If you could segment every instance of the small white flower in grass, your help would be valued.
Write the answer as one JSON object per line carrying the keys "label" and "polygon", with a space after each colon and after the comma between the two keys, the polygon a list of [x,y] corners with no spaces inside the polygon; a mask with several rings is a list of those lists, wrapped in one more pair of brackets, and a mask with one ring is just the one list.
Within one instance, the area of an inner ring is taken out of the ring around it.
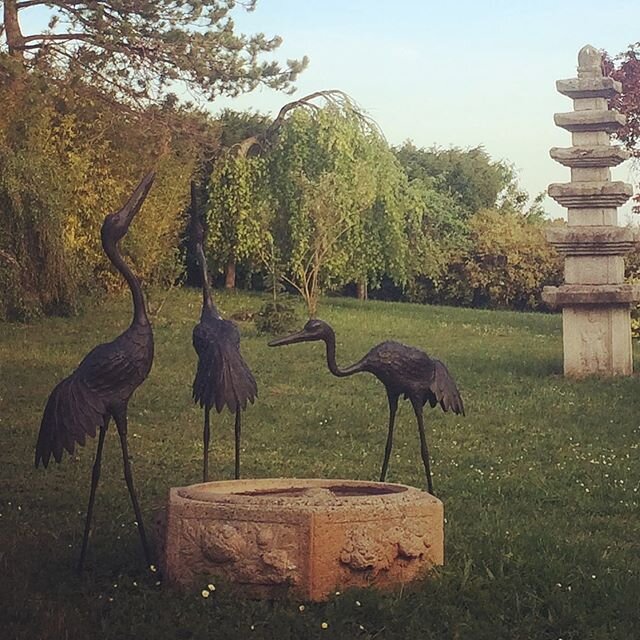
{"label": "small white flower in grass", "polygon": [[303,612],[305,609],[305,605],[301,604],[298,608],[300,612]]}
{"label": "small white flower in grass", "polygon": [[160,581],[156,581],[155,586],[160,586],[161,584],[161,582]]}
{"label": "small white flower in grass", "polygon": [[336,591],[335,594],[337,596],[341,595],[341,592],[340,591]]}
{"label": "small white flower in grass", "polygon": [[359,624],[359,629],[364,631],[365,628],[364,627],[362,624]]}
{"label": "small white flower in grass", "polygon": [[212,592],[216,590],[216,588],[214,584],[208,584],[207,587],[210,592]]}
{"label": "small white flower in grass", "polygon": [[113,597],[109,597],[108,600],[109,602],[113,602],[114,600],[114,598]]}
{"label": "small white flower in grass", "polygon": [[321,628],[326,630],[329,626],[330,625],[326,622],[322,622],[321,624]]}
{"label": "small white flower in grass", "polygon": [[203,598],[207,598],[209,597],[210,593],[207,589],[203,589],[201,592],[201,594]]}
{"label": "small white flower in grass", "polygon": [[132,581],[134,582],[132,583],[134,587],[137,587],[138,586],[136,581]]}
{"label": "small white flower in grass", "polygon": [[116,584],[115,582],[113,585],[114,588],[117,588],[118,586],[117,582]]}
{"label": "small white flower in grass", "polygon": [[154,573],[157,572],[157,568],[154,564],[150,564],[149,567],[150,571]]}
{"label": "small white flower in grass", "polygon": [[358,600],[355,601],[356,606],[360,607],[361,606],[361,602]]}
{"label": "small white flower in grass", "polygon": [[592,574],[591,577],[592,579],[596,579],[596,575],[594,574]]}

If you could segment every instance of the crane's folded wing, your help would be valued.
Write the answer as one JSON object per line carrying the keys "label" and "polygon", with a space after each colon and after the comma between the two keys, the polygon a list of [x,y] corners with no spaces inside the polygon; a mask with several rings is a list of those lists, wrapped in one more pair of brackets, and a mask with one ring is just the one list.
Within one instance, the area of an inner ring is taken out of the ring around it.
{"label": "crane's folded wing", "polygon": [[41,461],[46,468],[52,454],[56,462],[60,462],[64,448],[72,455],[76,443],[84,447],[86,436],[95,437],[97,427],[102,424],[106,410],[103,400],[89,389],[83,381],[78,377],[77,372],[63,380],[55,387],[48,400],[44,410],[36,447],[35,460],[36,468]]}

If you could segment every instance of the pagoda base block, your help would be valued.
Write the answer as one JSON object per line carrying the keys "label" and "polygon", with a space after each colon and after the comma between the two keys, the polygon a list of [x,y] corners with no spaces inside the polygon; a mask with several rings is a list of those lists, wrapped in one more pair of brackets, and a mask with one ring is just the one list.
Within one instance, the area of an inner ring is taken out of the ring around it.
{"label": "pagoda base block", "polygon": [[629,305],[614,305],[608,306],[580,305],[563,307],[564,374],[570,377],[629,375],[633,374],[632,347]]}

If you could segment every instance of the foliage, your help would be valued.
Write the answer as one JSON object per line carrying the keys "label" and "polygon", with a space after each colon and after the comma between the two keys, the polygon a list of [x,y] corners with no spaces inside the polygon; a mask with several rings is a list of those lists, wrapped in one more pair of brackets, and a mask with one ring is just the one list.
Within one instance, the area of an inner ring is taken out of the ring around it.
{"label": "foliage", "polygon": [[255,319],[255,323],[258,333],[262,335],[266,334],[279,335],[289,333],[300,326],[300,321],[293,304],[283,300],[272,300],[265,303],[260,309]]}
{"label": "foliage", "polygon": [[[640,43],[630,44],[626,51],[612,59],[605,51],[603,60],[605,73],[622,83],[622,93],[610,99],[610,107],[616,109],[626,117],[626,124],[614,134],[632,154],[636,158],[640,157]],[[640,193],[634,196],[634,213],[640,213]]]}
{"label": "foliage", "polygon": [[[289,60],[284,68],[274,61],[262,61],[262,56],[276,50],[282,42],[278,36],[270,38],[261,33],[249,36],[236,33],[232,15],[237,3],[250,11],[254,9],[256,0],[238,3],[234,0],[139,0],[120,1],[36,0],[22,1],[4,0],[4,36],[9,54],[29,66],[36,66],[44,61],[50,66],[71,70],[92,85],[117,93],[120,98],[141,105],[161,101],[174,90],[176,82],[184,83],[193,91],[202,93],[210,100],[221,94],[233,96],[249,91],[262,84],[275,89],[291,90],[291,84],[308,63],[307,59]],[[46,8],[51,14],[49,25],[42,33],[22,34],[19,22],[20,12],[34,7]]]}
{"label": "foliage", "polygon": [[533,223],[522,215],[491,210],[485,210],[474,215],[470,221],[470,241],[468,250],[462,258],[463,289],[461,293],[473,306],[487,306],[492,308],[537,309],[541,304],[541,290],[544,285],[561,283],[563,260],[548,243],[544,236],[544,225]]}
{"label": "foliage", "polygon": [[[414,640],[432,638],[447,640],[630,640],[640,627],[640,554],[638,419],[640,408],[637,376],[573,380],[562,377],[561,316],[330,299],[322,302],[323,315],[337,330],[339,364],[355,362],[376,343],[393,338],[423,349],[445,362],[459,384],[467,409],[467,418],[427,409],[427,431],[438,497],[445,503],[445,564],[423,581],[387,592],[368,589],[343,591],[321,603],[246,600],[221,582],[207,599],[200,595],[208,580],[184,592],[160,584],[146,569],[125,483],[116,429],[108,430],[86,575],[78,576],[75,570],[96,442],[92,438],[58,466],[33,469],[33,442],[46,395],[95,343],[118,334],[129,319],[130,300],[102,302],[83,318],[38,320],[33,326],[4,325],[0,333],[0,466],[3,470],[0,497],[0,626],[3,638],[53,640],[66,637],[96,640],[242,638],[297,640]],[[261,397],[243,415],[243,477],[314,477],[376,480],[379,476],[388,416],[384,388],[370,375],[338,379],[327,372],[322,344],[303,344],[272,350],[249,324],[242,323],[242,352],[257,377]],[[199,291],[176,290],[155,322],[156,356],[152,372],[131,400],[129,430],[135,480],[147,526],[152,527],[155,509],[165,505],[168,489],[198,482],[202,452],[202,412],[190,399],[190,383],[195,368],[190,335],[201,305]],[[424,480],[414,415],[408,402],[400,402],[389,481],[421,487]],[[233,416],[226,412],[217,417],[211,456],[217,480],[233,478]],[[269,297],[223,292],[216,299],[225,318],[240,309],[258,309]]]}
{"label": "foliage", "polygon": [[[526,210],[527,195],[518,185],[514,168],[507,163],[493,161],[482,147],[467,149],[421,149],[408,142],[394,150],[414,186],[422,191],[423,208],[424,252],[432,261],[428,269],[412,266],[413,276],[406,287],[409,300],[504,308],[533,309],[540,307],[539,293],[543,285],[555,282],[559,277],[560,263],[544,239],[541,229],[545,223],[540,194]],[[412,257],[421,253],[413,249]]]}
{"label": "foliage", "polygon": [[286,280],[304,296],[310,315],[315,314],[319,294],[328,287],[341,285],[351,281],[372,281],[387,273],[404,279],[406,244],[404,233],[404,203],[408,195],[406,178],[375,126],[365,118],[348,101],[341,105],[331,104],[321,109],[293,111],[281,127],[278,137],[266,155],[268,166],[267,179],[275,212],[272,233],[279,254],[287,267]]}
{"label": "foliage", "polygon": [[261,191],[263,182],[264,160],[258,156],[248,157],[227,152],[220,155],[215,161],[209,183],[207,219],[207,252],[211,259],[211,267],[221,272],[231,263],[235,266],[236,262],[243,261],[251,267],[259,265],[261,255],[268,241],[269,211]]}
{"label": "foliage", "polygon": [[482,146],[466,149],[454,147],[447,149],[433,147],[428,149],[418,148],[409,141],[394,150],[410,179],[419,178],[426,184],[435,188],[440,192],[449,194],[459,202],[459,214],[466,218],[483,209],[507,207],[518,210],[526,199],[526,195],[517,186],[514,169],[503,161],[493,161]]}
{"label": "foliage", "polygon": [[0,279],[5,286],[0,301],[0,317],[28,319],[41,313],[68,313],[76,308],[82,293],[123,287],[122,279],[116,276],[101,248],[99,230],[105,215],[120,206],[143,172],[155,167],[158,171],[158,178],[145,206],[122,246],[134,269],[146,283],[170,283],[177,277],[181,267],[177,249],[188,182],[195,163],[196,151],[190,139],[180,139],[156,124],[152,113],[144,120],[125,115],[95,91],[90,100],[85,93],[80,99],[70,83],[68,88],[50,84],[45,76],[17,71],[0,61],[0,102],[4,105],[0,115]]}
{"label": "foliage", "polygon": [[[640,284],[640,248],[637,244],[630,253],[625,255],[624,259],[625,263],[625,282],[633,284]],[[631,330],[633,338],[640,338],[640,305],[636,305],[631,307]]]}

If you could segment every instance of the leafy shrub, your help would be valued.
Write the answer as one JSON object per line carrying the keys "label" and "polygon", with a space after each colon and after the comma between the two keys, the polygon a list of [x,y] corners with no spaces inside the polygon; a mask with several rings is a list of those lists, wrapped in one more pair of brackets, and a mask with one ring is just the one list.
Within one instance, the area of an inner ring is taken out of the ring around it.
{"label": "leafy shrub", "polygon": [[69,85],[59,84],[38,73],[21,74],[4,65],[5,60],[0,57],[0,184],[0,318],[25,321],[43,314],[67,314],[75,312],[83,293],[118,289],[126,286],[110,264],[101,248],[100,228],[106,214],[119,208],[142,175],[154,167],[157,171],[156,182],[142,211],[122,245],[122,250],[135,271],[146,284],[165,284],[175,279],[182,266],[177,249],[184,224],[183,212],[188,196],[195,155],[189,145],[154,123],[151,113],[141,118],[131,116],[85,87],[82,95]]}
{"label": "leafy shrub", "polygon": [[473,215],[469,222],[469,237],[467,246],[460,250],[452,260],[439,288],[439,293],[444,300],[458,304],[492,308],[509,308],[519,310],[533,310],[542,307],[541,294],[543,286],[562,283],[562,259],[544,237],[544,225],[553,223],[532,220],[521,214],[496,210],[485,210]]}
{"label": "leafy shrub", "polygon": [[296,329],[300,323],[298,316],[293,305],[289,302],[277,301],[268,301],[259,311],[255,319],[255,323],[258,333],[276,335],[289,333]]}

